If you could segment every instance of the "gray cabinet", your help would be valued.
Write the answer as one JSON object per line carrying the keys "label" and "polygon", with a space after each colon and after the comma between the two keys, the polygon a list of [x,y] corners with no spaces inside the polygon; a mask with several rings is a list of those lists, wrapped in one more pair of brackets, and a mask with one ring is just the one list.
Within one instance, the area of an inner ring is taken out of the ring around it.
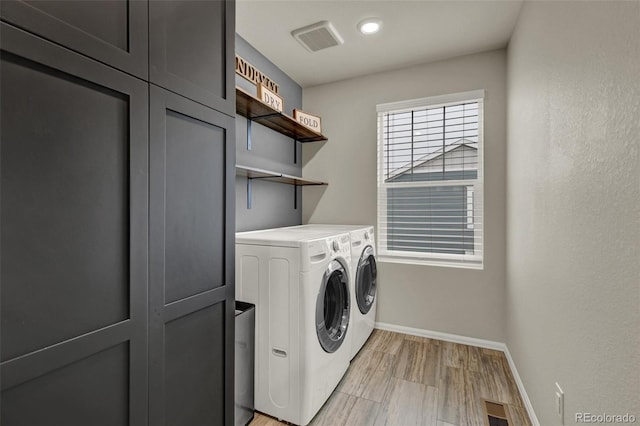
{"label": "gray cabinet", "polygon": [[148,76],[148,6],[147,1],[107,0],[84,1],[72,0],[3,0],[0,5],[0,12],[3,20],[82,54],[146,80]]}
{"label": "gray cabinet", "polygon": [[[191,2],[103,0],[38,1],[6,0],[0,6],[1,17],[0,266],[0,424],[4,425],[233,425],[234,259],[235,94],[233,86],[234,1],[195,1]],[[149,45],[163,48],[159,66],[153,84],[149,82]],[[161,30],[148,31],[149,15],[161,19]]]}
{"label": "gray cabinet", "polygon": [[1,424],[6,425],[81,425],[146,424],[147,353],[148,129],[148,92],[146,83],[13,27],[2,22],[1,91],[1,224],[0,321],[1,331]]}
{"label": "gray cabinet", "polygon": [[233,420],[234,276],[234,201],[235,123],[233,118],[163,89],[151,86],[150,94],[151,116],[150,141],[150,261],[150,423],[156,425],[178,425],[231,424]]}
{"label": "gray cabinet", "polygon": [[177,0],[155,1],[149,2],[149,29],[150,39],[149,50],[150,82],[231,116],[235,115],[234,63],[235,11],[235,2],[231,0],[214,0],[210,1],[192,0]]}

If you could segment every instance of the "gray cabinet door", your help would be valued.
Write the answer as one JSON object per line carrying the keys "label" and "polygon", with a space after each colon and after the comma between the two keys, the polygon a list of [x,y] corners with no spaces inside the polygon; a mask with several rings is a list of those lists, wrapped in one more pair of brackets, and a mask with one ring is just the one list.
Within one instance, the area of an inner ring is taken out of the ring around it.
{"label": "gray cabinet door", "polygon": [[143,79],[148,80],[148,5],[146,0],[95,0],[89,1],[67,0],[2,0],[0,10],[3,20],[56,43]]}
{"label": "gray cabinet door", "polygon": [[232,116],[235,115],[234,63],[235,0],[152,0],[149,4],[149,72],[150,82]]}
{"label": "gray cabinet door", "polygon": [[1,198],[0,271],[0,385],[1,389],[0,422],[3,426],[24,425],[145,425],[148,421],[147,364],[148,284],[148,87],[147,83],[2,22],[1,27],[1,117],[2,135],[0,151]]}
{"label": "gray cabinet door", "polygon": [[150,347],[150,425],[233,425],[234,277],[234,235],[235,124],[233,118],[151,84],[150,93],[150,287],[149,291],[150,317],[149,343]]}

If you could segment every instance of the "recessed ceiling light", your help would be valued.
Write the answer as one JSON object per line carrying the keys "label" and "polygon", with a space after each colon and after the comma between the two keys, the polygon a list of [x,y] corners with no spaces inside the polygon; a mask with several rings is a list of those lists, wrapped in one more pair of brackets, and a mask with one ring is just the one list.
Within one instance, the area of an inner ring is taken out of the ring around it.
{"label": "recessed ceiling light", "polygon": [[378,32],[382,26],[382,21],[377,18],[366,18],[358,23],[358,29],[362,34],[367,35],[373,34]]}

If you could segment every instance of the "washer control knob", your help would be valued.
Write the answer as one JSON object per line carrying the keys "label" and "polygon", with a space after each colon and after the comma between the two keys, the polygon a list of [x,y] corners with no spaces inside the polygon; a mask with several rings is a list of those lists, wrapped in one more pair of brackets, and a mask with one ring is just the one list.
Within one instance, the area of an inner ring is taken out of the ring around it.
{"label": "washer control knob", "polygon": [[340,250],[340,246],[338,241],[336,240],[334,240],[332,244],[332,247],[335,252],[339,251]]}

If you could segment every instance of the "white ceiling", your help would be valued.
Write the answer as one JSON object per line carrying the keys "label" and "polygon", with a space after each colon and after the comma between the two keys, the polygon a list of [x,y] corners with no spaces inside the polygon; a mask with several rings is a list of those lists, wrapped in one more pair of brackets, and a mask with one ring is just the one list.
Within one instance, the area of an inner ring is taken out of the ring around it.
{"label": "white ceiling", "polygon": [[[486,1],[482,0],[461,1],[457,0],[292,0],[284,1],[262,0],[237,0],[236,31],[246,40],[302,86],[306,87],[372,73],[479,52],[505,47],[512,33],[523,0]],[[344,44],[312,53],[300,45],[291,35],[292,30],[323,20],[331,21],[344,40]],[[356,24],[367,17],[377,17],[383,20],[383,29],[377,34],[365,37],[357,31]]]}

